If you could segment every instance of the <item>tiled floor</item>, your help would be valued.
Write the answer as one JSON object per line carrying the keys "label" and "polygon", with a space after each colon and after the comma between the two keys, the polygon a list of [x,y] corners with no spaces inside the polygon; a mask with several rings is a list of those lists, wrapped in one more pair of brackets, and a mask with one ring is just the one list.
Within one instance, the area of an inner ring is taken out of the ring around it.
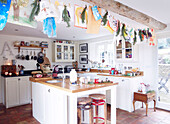
{"label": "tiled floor", "polygon": [[[117,110],[117,124],[170,124],[170,112],[165,111],[158,109],[157,108],[157,112],[154,112],[153,109],[149,109],[148,114],[148,116],[145,116],[145,109],[141,109],[137,110],[136,111],[135,113],[131,113],[118,109]],[[9,109],[4,109],[6,108],[2,105],[0,105],[0,124],[39,124],[32,116],[32,112],[31,105],[26,105],[18,107],[11,108]],[[108,112],[108,118],[110,121],[109,115],[110,117],[110,112]],[[108,111],[110,111],[110,106],[108,106]],[[109,122],[107,123],[109,124]]]}

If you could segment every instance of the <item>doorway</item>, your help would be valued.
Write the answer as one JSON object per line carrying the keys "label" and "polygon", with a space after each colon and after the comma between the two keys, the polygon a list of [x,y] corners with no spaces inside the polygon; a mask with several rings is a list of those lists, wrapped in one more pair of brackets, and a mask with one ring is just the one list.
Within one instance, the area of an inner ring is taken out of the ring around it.
{"label": "doorway", "polygon": [[162,39],[158,39],[158,100],[157,105],[158,107],[166,110],[170,110],[170,38],[166,38]]}

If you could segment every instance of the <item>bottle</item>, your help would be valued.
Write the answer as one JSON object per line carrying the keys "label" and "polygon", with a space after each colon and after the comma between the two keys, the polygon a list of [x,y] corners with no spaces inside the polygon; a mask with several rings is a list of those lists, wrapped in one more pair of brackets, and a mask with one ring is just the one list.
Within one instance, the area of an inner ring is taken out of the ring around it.
{"label": "bottle", "polygon": [[70,76],[70,81],[71,83],[75,83],[77,80],[77,71],[76,73],[75,69],[71,69]]}

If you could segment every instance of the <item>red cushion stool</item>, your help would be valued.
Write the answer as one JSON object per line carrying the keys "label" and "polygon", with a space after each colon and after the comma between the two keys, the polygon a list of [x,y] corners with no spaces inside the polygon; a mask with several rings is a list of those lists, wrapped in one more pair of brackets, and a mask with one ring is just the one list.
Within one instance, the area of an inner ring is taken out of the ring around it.
{"label": "red cushion stool", "polygon": [[[107,97],[103,94],[90,94],[89,97],[93,99],[92,104],[94,107],[95,105],[95,112],[96,114],[94,118],[93,116],[93,120],[95,120],[97,121],[93,124],[106,124],[107,120],[107,105],[104,99]],[[103,117],[99,117],[98,114],[98,107],[101,106],[104,105],[104,119]],[[100,120],[103,122],[99,123],[99,121]]]}

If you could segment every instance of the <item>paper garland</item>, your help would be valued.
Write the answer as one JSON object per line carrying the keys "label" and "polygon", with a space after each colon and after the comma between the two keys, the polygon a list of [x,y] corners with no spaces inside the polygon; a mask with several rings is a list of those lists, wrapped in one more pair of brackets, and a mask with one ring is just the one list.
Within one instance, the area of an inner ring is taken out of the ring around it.
{"label": "paper garland", "polygon": [[[135,29],[127,27],[124,23],[122,23],[118,20],[111,18],[110,17],[107,10],[103,17],[102,17],[98,10],[99,8],[96,6],[94,6],[90,9],[92,9],[92,16],[93,16],[95,20],[93,23],[93,24],[101,24],[101,22],[99,23],[98,20],[102,21],[102,26],[112,33],[112,34],[115,33],[116,38],[117,36],[116,40],[122,39],[123,38],[124,40],[134,44],[138,44],[144,41],[148,41],[150,46],[152,46],[156,45],[155,38],[154,30],[152,29]],[[59,7],[59,2],[55,0],[55,4],[53,4],[44,0],[42,0],[40,3],[39,0],[35,0],[34,4],[36,3],[37,6],[34,12],[34,15],[39,14],[35,18],[37,19],[36,20],[40,21],[44,20],[44,27],[46,26],[48,27],[53,26],[55,27],[51,27],[53,31],[54,30],[56,33],[56,24],[54,24],[55,20],[56,18],[56,20],[60,18],[59,15],[60,15],[58,5]],[[85,8],[80,7],[76,6],[78,7],[75,7],[75,11],[74,16],[75,16],[74,20],[75,24],[76,27],[85,28],[86,28],[87,20],[88,20],[87,6],[83,7]],[[8,15],[9,8],[10,6],[11,0],[7,0],[7,4],[5,6],[4,3],[0,2],[1,9],[0,14],[0,30],[2,30],[5,26]],[[68,12],[67,7],[63,2],[64,8],[64,9],[62,13],[62,20],[67,23],[67,27],[70,27],[70,23],[71,17],[69,11]],[[50,36],[48,37],[56,36],[55,32],[54,34],[53,32],[52,35],[50,30],[45,30],[47,28],[44,28],[44,32]],[[20,0],[19,1],[21,2],[21,6],[24,7],[28,5],[28,0],[26,0],[23,2]],[[42,8],[41,4],[43,4],[49,7],[43,8]],[[88,28],[90,28],[92,29],[89,25],[87,29],[88,30],[87,33],[89,32]],[[31,16],[32,18],[29,20],[33,20],[33,18],[32,13]],[[40,13],[38,14],[39,10],[40,7]],[[49,8],[49,13],[48,11]],[[95,32],[96,33],[99,31]]]}

